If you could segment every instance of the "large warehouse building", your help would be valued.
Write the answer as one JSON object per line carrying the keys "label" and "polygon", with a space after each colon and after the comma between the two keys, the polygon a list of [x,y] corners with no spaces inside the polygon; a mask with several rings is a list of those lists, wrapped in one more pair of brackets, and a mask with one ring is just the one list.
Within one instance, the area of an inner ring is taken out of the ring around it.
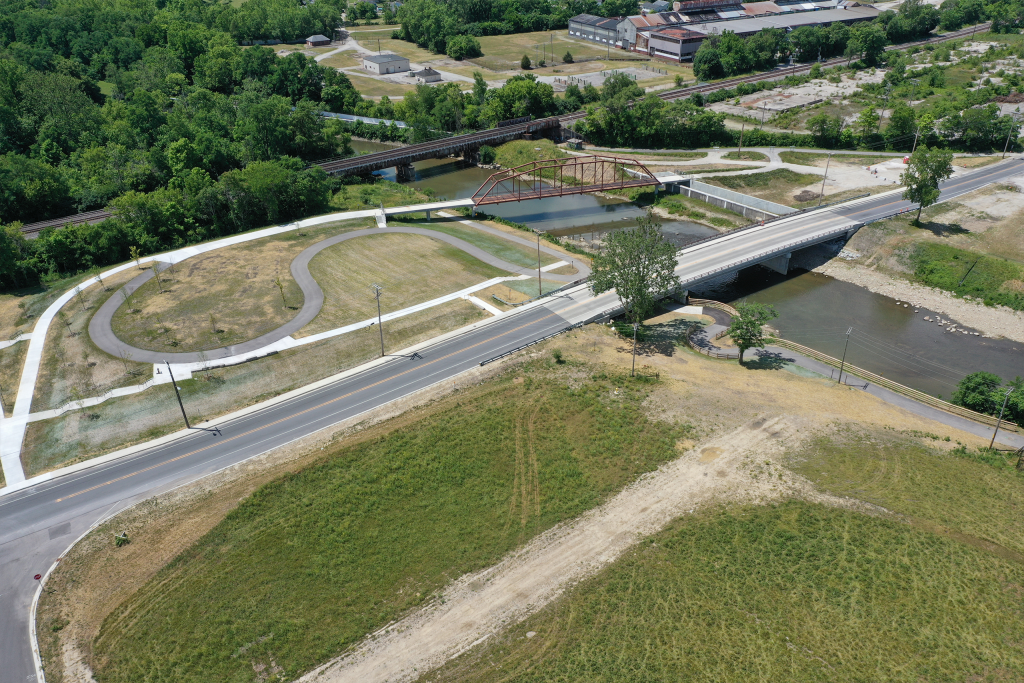
{"label": "large warehouse building", "polygon": [[747,37],[765,28],[780,28],[790,31],[801,26],[818,26],[839,22],[848,24],[873,19],[880,13],[875,7],[861,5],[854,0],[821,0],[817,2],[763,2],[737,3],[733,0],[700,0],[696,2],[676,3],[678,9],[668,12],[642,14],[621,19],[605,19],[591,15],[580,15],[569,20],[569,35],[603,43],[615,43],[618,47],[664,58],[682,60],[691,59],[704,37],[729,31]]}

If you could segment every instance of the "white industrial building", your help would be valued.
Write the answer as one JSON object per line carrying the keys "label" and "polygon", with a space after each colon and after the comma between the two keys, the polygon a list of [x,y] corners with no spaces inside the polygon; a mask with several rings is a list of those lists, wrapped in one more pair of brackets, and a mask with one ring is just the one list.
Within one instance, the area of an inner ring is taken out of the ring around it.
{"label": "white industrial building", "polygon": [[367,55],[363,57],[363,68],[377,74],[386,74],[406,72],[410,70],[410,59],[391,53],[384,53],[375,55]]}

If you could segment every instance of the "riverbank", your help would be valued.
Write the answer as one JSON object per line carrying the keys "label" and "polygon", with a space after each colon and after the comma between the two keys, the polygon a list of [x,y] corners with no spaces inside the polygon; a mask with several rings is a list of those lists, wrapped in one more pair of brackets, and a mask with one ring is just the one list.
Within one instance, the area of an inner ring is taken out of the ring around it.
{"label": "riverbank", "polygon": [[902,280],[863,266],[846,264],[838,260],[832,260],[813,269],[815,272],[865,288],[874,293],[913,303],[923,308],[943,314],[963,325],[977,330],[987,337],[1002,337],[1024,343],[1024,313],[1001,306],[992,307],[958,298],[947,292]]}

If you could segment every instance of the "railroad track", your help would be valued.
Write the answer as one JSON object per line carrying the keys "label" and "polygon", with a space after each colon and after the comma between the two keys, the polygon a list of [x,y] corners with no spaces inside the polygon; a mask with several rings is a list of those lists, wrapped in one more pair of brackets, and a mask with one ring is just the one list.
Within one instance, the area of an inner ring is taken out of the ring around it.
{"label": "railroad track", "polygon": [[[475,144],[484,144],[506,138],[511,139],[523,134],[564,126],[585,118],[586,112],[580,112],[542,119],[443,139],[345,159],[334,159],[311,163],[330,173],[343,173],[352,169],[377,170],[444,153],[448,150],[471,147]],[[657,93],[658,97],[666,101],[682,99],[694,94],[732,88],[744,83],[783,79],[788,76],[809,72],[814,62],[776,70],[726,79],[712,83],[695,85]],[[44,228],[98,222],[114,215],[104,210],[97,210],[25,225],[21,229],[25,237],[36,237]],[[981,24],[920,41],[893,46],[888,51],[900,51],[929,44],[959,39],[989,29],[991,22]],[[824,68],[842,64],[847,58],[837,58],[818,63]]]}

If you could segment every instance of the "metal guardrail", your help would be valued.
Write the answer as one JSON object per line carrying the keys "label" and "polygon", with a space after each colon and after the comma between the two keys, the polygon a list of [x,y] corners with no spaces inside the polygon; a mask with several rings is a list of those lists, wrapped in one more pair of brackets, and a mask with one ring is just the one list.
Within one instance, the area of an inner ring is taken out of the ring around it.
{"label": "metal guardrail", "polygon": [[621,306],[616,306],[605,310],[580,322],[569,325],[562,329],[538,339],[519,346],[493,357],[480,362],[478,366],[483,366],[504,358],[520,351],[567,332],[601,320],[604,318],[610,318],[612,313],[618,310]]}

